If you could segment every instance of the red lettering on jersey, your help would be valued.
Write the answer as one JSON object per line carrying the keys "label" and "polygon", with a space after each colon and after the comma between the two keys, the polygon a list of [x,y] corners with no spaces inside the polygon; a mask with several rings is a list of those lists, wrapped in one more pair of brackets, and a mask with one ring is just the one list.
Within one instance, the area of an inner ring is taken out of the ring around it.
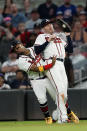
{"label": "red lettering on jersey", "polygon": [[62,43],[62,42],[60,38],[55,38],[54,43]]}
{"label": "red lettering on jersey", "polygon": [[45,37],[46,41],[48,41],[49,37]]}

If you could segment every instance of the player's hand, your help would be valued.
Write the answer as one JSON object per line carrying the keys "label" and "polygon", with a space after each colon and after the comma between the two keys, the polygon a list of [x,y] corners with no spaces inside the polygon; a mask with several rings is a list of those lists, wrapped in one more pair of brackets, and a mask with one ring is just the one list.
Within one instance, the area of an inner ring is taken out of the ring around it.
{"label": "player's hand", "polygon": [[55,35],[51,35],[48,39],[48,42],[52,41],[57,37]]}
{"label": "player's hand", "polygon": [[56,60],[56,56],[53,56],[52,61],[53,67],[55,64]]}

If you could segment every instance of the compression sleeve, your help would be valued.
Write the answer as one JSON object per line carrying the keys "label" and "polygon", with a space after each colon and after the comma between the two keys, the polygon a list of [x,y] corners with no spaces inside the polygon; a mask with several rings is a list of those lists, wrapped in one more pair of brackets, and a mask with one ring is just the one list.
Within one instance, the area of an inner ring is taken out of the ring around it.
{"label": "compression sleeve", "polygon": [[45,49],[49,43],[47,40],[46,42],[41,45],[35,46],[34,45],[34,49],[37,56],[38,55],[45,50]]}
{"label": "compression sleeve", "polygon": [[50,64],[44,65],[44,70],[48,70],[53,67],[53,64],[51,62]]}
{"label": "compression sleeve", "polygon": [[70,54],[74,53],[73,52],[73,44],[71,39],[70,36],[66,36],[68,45],[66,46],[65,51]]}
{"label": "compression sleeve", "polygon": [[53,67],[53,64],[51,63],[43,66],[39,66],[38,68],[40,72],[42,72],[48,70]]}

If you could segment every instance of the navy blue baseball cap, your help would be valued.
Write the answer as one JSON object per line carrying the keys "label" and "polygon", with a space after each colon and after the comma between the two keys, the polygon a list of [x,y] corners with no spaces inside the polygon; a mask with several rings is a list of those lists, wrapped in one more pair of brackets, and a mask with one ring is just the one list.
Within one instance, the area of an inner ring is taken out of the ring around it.
{"label": "navy blue baseball cap", "polygon": [[46,25],[51,24],[51,21],[47,19],[43,19],[40,25],[41,25],[41,28],[45,27]]}

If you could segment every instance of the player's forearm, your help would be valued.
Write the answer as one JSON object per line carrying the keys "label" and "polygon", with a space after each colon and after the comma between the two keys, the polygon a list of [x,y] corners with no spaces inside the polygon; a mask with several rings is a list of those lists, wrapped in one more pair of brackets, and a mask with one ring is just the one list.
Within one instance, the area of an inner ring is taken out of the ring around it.
{"label": "player's forearm", "polygon": [[42,64],[42,66],[38,66],[38,68],[36,65],[32,65],[31,69],[30,70],[30,71],[39,72],[43,72],[47,70],[48,70],[53,67],[53,63],[48,64],[43,66]]}
{"label": "player's forearm", "polygon": [[53,67],[53,64],[51,63],[43,66],[39,66],[38,68],[40,72],[42,72],[48,70]]}
{"label": "player's forearm", "polygon": [[45,49],[49,43],[47,40],[45,43],[42,44],[44,45],[34,46],[35,53],[38,55],[45,50]]}
{"label": "player's forearm", "polygon": [[30,55],[30,50],[25,48],[24,52],[21,54],[28,56]]}

